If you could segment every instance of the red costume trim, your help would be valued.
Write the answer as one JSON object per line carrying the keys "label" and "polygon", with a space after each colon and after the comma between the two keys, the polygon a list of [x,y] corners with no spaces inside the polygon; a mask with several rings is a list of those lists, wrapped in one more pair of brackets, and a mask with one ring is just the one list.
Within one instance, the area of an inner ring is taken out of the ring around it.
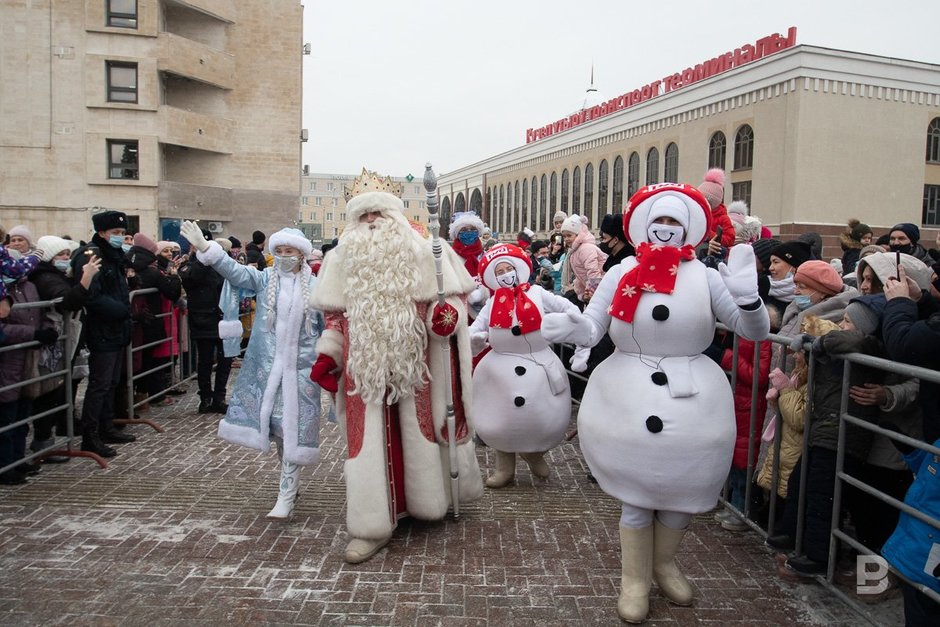
{"label": "red costume trim", "polygon": [[639,264],[622,276],[607,313],[625,322],[632,323],[642,292],[671,294],[674,289],[680,261],[695,259],[695,250],[690,244],[679,248],[643,242],[639,245],[636,255]]}

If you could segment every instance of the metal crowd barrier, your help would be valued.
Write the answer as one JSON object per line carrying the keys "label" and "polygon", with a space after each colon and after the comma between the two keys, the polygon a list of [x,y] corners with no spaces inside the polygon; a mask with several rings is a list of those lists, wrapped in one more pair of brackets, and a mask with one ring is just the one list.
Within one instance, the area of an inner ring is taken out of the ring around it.
{"label": "metal crowd barrier", "polygon": [[[842,359],[845,363],[842,388],[836,468],[836,479],[833,496],[828,571],[814,578],[831,592],[841,598],[862,615],[872,620],[872,613],[856,599],[846,594],[833,584],[837,563],[838,543],[842,541],[860,554],[877,555],[872,549],[865,546],[841,529],[842,489],[847,484],[928,524],[940,531],[940,521],[874,488],[844,471],[846,425],[851,424],[939,456],[940,450],[930,444],[878,426],[848,413],[851,364],[863,365],[910,378],[916,378],[940,384],[940,372],[858,353],[841,355],[829,355],[834,359]],[[752,519],[752,489],[757,487],[754,480],[761,449],[758,425],[765,417],[757,415],[761,382],[759,375],[762,342],[755,342],[752,367],[754,374],[751,386],[748,447],[744,504],[744,512],[736,508],[727,499],[727,486],[719,500],[736,518],[766,538],[776,526],[777,489],[780,482],[780,449],[783,430],[782,417],[778,416],[773,442],[767,444],[774,452],[769,495],[767,528],[763,528]],[[814,389],[816,384],[817,361],[807,343],[804,347],[808,371],[802,447],[797,505],[797,519],[794,554],[801,555],[805,525],[808,471],[809,433],[812,422]],[[734,335],[732,347],[732,369],[728,372],[732,393],[736,388],[740,337]],[[556,351],[562,359],[569,377],[587,381],[584,375],[571,371],[568,360],[573,347],[569,345],[555,345]],[[891,572],[934,600],[940,603],[940,595],[930,589],[909,580],[888,563]],[[771,333],[766,340],[785,349],[790,347],[792,338]],[[716,329],[731,332],[726,326],[718,322]],[[776,350],[771,350],[771,367],[774,362]],[[783,359],[779,365],[784,371],[787,360]],[[576,430],[569,434],[568,440],[578,435]],[[792,495],[788,494],[788,508],[795,504],[789,500]],[[573,405],[579,405],[578,399],[573,399]]]}

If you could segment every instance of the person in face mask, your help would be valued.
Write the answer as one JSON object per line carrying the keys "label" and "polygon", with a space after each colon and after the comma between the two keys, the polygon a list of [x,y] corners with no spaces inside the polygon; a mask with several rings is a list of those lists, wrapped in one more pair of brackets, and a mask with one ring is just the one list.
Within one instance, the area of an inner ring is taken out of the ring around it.
{"label": "person in face mask", "polygon": [[899,252],[913,256],[930,266],[934,261],[923,247],[919,244],[920,236],[920,230],[915,224],[909,223],[901,223],[895,225],[889,233],[889,244],[890,252]]}
{"label": "person in face mask", "polygon": [[495,470],[486,481],[486,487],[501,488],[514,481],[517,452],[526,461],[533,476],[540,479],[549,478],[549,467],[543,456],[547,451],[561,442],[570,421],[571,399],[569,384],[562,363],[539,332],[543,313],[578,311],[577,307],[567,300],[526,281],[531,269],[529,257],[518,246],[502,243],[489,250],[481,262],[481,275],[485,285],[494,293],[470,328],[471,348],[479,356],[488,345],[493,349],[483,355],[473,372],[473,404],[478,434],[495,452]]}
{"label": "person in face mask", "polygon": [[[83,318],[83,311],[88,299],[92,281],[101,268],[101,260],[95,255],[83,256],[80,281],[72,277],[69,241],[49,235],[38,238],[37,245],[43,252],[42,260],[31,274],[30,279],[37,289],[40,300],[63,299],[56,307],[56,328],[61,334],[64,321],[74,315],[76,323],[72,322],[73,342],[80,340],[79,332]],[[53,429],[55,428],[60,436],[66,436],[65,411],[61,410],[35,420],[31,449],[37,452],[53,445]],[[32,414],[39,414],[66,403],[65,386],[61,386],[34,400]],[[69,461],[68,457],[45,457],[44,462]],[[73,380],[73,399],[80,380]],[[73,350],[76,355],[83,345],[74,344]],[[70,362],[74,355],[69,357]]]}
{"label": "person in face mask", "polygon": [[623,217],[621,213],[608,214],[603,218],[600,228],[600,241],[599,249],[609,256],[602,266],[605,273],[623,260],[635,254],[633,246],[629,244],[623,230]]}
{"label": "person in face mask", "polygon": [[[301,466],[316,464],[319,458],[320,387],[307,377],[316,358],[316,344],[323,328],[322,316],[309,304],[317,286],[317,279],[303,260],[312,250],[312,244],[299,229],[284,228],[268,238],[268,249],[273,255],[273,265],[261,271],[249,265],[240,265],[226,253],[218,243],[208,241],[194,222],[184,220],[180,234],[187,239],[196,251],[196,259],[213,270],[235,287],[254,291],[257,295],[256,315],[243,363],[218,433],[223,440],[267,452],[273,439],[276,443],[281,464],[280,488],[277,502],[267,516],[271,520],[290,520],[297,496]],[[217,307],[218,336],[222,339],[242,335],[242,324],[236,320],[223,320]],[[218,381],[215,393],[220,394]]]}
{"label": "person in face mask", "polygon": [[464,267],[476,283],[477,287],[468,298],[468,314],[470,319],[474,319],[481,309],[488,295],[487,291],[482,285],[479,275],[479,261],[483,254],[483,243],[481,236],[485,229],[485,225],[479,217],[472,211],[455,213],[448,230],[451,241],[451,246],[464,262]]}

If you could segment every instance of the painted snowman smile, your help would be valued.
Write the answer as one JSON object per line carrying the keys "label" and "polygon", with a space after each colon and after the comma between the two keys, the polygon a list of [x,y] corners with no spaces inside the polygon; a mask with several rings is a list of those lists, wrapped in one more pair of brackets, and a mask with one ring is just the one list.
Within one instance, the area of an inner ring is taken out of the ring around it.
{"label": "painted snowman smile", "polygon": [[668,231],[665,232],[665,237],[661,236],[662,231],[654,230],[653,233],[656,239],[663,243],[670,241],[672,239],[673,233]]}

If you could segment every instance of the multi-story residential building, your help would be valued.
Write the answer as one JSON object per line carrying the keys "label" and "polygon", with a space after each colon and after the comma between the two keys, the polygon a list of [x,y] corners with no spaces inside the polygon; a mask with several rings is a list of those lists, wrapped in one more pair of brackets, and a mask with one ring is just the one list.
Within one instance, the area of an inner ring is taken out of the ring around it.
{"label": "multi-story residential building", "polygon": [[12,0],[0,8],[4,37],[0,42],[0,164],[0,200],[4,224],[28,223],[35,234],[69,234],[78,239],[90,236],[92,212],[105,208],[127,212],[132,227],[160,238],[174,237],[181,219],[196,219],[214,233],[247,237],[255,228],[268,232],[296,221],[300,177],[303,26],[300,0]]}

